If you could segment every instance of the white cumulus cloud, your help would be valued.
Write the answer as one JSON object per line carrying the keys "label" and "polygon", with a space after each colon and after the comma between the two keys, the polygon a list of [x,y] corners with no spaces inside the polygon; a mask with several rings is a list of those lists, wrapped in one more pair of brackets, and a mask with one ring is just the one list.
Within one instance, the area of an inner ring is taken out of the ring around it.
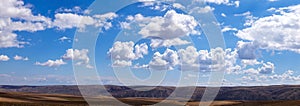
{"label": "white cumulus cloud", "polygon": [[67,52],[62,56],[63,59],[68,60],[75,60],[77,65],[87,65],[85,66],[90,67],[89,60],[90,62],[90,59],[88,55],[89,51],[86,49],[80,49],[82,50],[74,49],[69,49],[65,51]]}
{"label": "white cumulus cloud", "polygon": [[224,26],[222,30],[220,31],[224,32],[235,31],[239,31],[237,30],[239,29],[228,26]]}
{"label": "white cumulus cloud", "polygon": [[168,47],[182,45],[187,45],[192,43],[186,40],[183,40],[179,38],[175,38],[173,39],[169,39],[165,40],[159,39],[151,39],[151,45],[150,43],[151,48],[155,48],[153,49],[160,47]]}
{"label": "white cumulus cloud", "polygon": [[[68,13],[66,9],[62,11],[64,13],[56,13],[54,19],[51,19],[47,17],[43,16],[39,14],[33,14],[32,12],[31,5],[28,5],[23,2],[25,1],[19,0],[6,0],[0,2],[0,48],[4,48],[17,47],[19,48],[24,47],[25,44],[28,44],[28,42],[20,41],[16,32],[21,31],[29,32],[33,32],[45,30],[49,28],[57,28],[62,30],[70,28],[78,28],[82,30],[88,25],[92,25],[98,28],[102,31],[102,27],[106,30],[112,27],[112,23],[107,21],[117,16],[115,13],[100,14],[92,16],[79,15],[75,12],[76,13]],[[76,6],[78,7],[74,7],[71,11],[81,11],[80,7]]]}
{"label": "white cumulus cloud", "polygon": [[61,59],[57,60],[48,60],[48,61],[43,63],[37,62],[36,61],[35,65],[44,66],[52,67],[56,67],[67,64],[66,62],[65,62]]}
{"label": "white cumulus cloud", "polygon": [[6,55],[0,55],[0,61],[8,61],[10,58]]}
{"label": "white cumulus cloud", "polygon": [[259,73],[264,74],[269,74],[274,73],[274,71],[275,67],[273,63],[269,62],[265,63],[264,63],[262,67],[259,68]]}
{"label": "white cumulus cloud", "polygon": [[25,42],[19,41],[17,38],[17,34],[13,33],[16,31],[26,31],[33,32],[41,30],[44,30],[50,23],[51,25],[51,19],[45,17],[40,15],[33,15],[29,6],[26,6],[23,1],[19,0],[8,0],[4,1],[1,1],[0,4],[0,48],[18,47],[22,47],[22,44],[25,44]]}
{"label": "white cumulus cloud", "polygon": [[198,70],[200,65],[199,64],[199,57],[200,53],[197,50],[197,49],[191,46],[190,46],[185,49],[180,49],[178,52],[182,66],[181,65],[181,70]]}
{"label": "white cumulus cloud", "polygon": [[168,49],[162,54],[158,52],[154,53],[153,59],[150,61],[149,66],[150,69],[159,70],[173,70],[175,66],[179,64],[179,57],[176,51],[169,49]]}
{"label": "white cumulus cloud", "polygon": [[153,38],[168,39],[172,39],[193,34],[199,34],[199,31],[196,30],[196,26],[198,26],[198,24],[196,20],[192,16],[188,15],[180,14],[173,10],[169,10],[163,17],[158,16],[154,17],[144,17],[143,15],[139,14],[138,14],[134,16],[130,16],[126,19],[129,21],[138,23],[141,28],[141,29],[138,33],[144,37],[145,38]]}
{"label": "white cumulus cloud", "polygon": [[173,3],[173,5],[172,6],[179,9],[185,9],[185,6],[181,5],[183,4],[177,3]]}
{"label": "white cumulus cloud", "polygon": [[260,48],[269,50],[273,50],[284,51],[284,50],[291,51],[298,53],[300,53],[300,17],[299,19],[300,11],[300,5],[295,5],[293,6],[285,7],[277,9],[272,9],[279,13],[273,15],[260,18],[254,21],[249,25],[251,26],[241,30],[240,29],[236,35],[236,36],[244,40],[255,42]]}
{"label": "white cumulus cloud", "polygon": [[276,74],[269,77],[271,80],[275,80],[286,81],[300,81],[300,76],[296,76],[294,75],[294,71],[292,70],[287,70],[287,71],[281,74]]}
{"label": "white cumulus cloud", "polygon": [[67,36],[63,36],[57,40],[61,41],[59,42],[65,42],[66,41],[71,42],[71,38],[65,37]]}
{"label": "white cumulus cloud", "polygon": [[122,42],[119,41],[115,42],[112,48],[111,47],[107,54],[110,56],[113,61],[112,66],[115,67],[121,67],[130,66],[132,65],[132,61],[135,60],[140,59],[138,58],[143,58],[143,56],[148,54],[148,47],[145,43],[138,45],[134,46],[134,42],[131,41],[127,42]]}
{"label": "white cumulus cloud", "polygon": [[28,57],[24,57],[17,55],[15,55],[14,58],[14,60],[21,60],[26,61],[30,59]]}
{"label": "white cumulus cloud", "polygon": [[59,14],[55,14],[55,19],[53,23],[53,25],[58,27],[59,29],[74,28],[72,27],[84,28],[89,25],[93,25],[95,22],[95,21],[92,17],[88,16],[84,16],[71,13],[57,13]]}
{"label": "white cumulus cloud", "polygon": [[101,29],[103,28],[106,30],[112,27],[112,23],[107,21],[117,17],[117,14],[109,12],[110,13],[101,14],[97,14],[93,16],[89,16],[76,14],[72,13],[59,13],[55,14],[55,19],[52,26],[57,27],[60,29],[80,28],[81,31],[84,31],[85,27],[89,26],[93,26],[97,27]]}
{"label": "white cumulus cloud", "polygon": [[246,59],[242,59],[241,62],[241,64],[243,67],[244,68],[248,66],[252,66],[259,65],[263,63],[263,61],[260,61],[260,62],[256,59],[250,59],[252,60]]}
{"label": "white cumulus cloud", "polygon": [[205,50],[201,50],[197,51],[197,49],[191,46],[190,46],[185,49],[180,49],[178,52],[180,57],[181,65],[181,70],[185,70],[190,71],[197,70],[203,72],[216,71],[220,71],[221,68],[223,72],[224,71],[226,71],[228,73],[236,72],[240,70],[241,68],[240,66],[236,64],[237,56],[238,58],[237,52],[236,50],[226,49],[224,50],[220,48],[211,49],[211,51]]}
{"label": "white cumulus cloud", "polygon": [[238,51],[238,55],[240,59],[248,59],[252,60],[257,58],[258,54],[257,55],[257,51],[259,47],[259,45],[256,45],[258,44],[252,42],[248,42],[238,41],[237,46]]}
{"label": "white cumulus cloud", "polygon": [[206,7],[196,7],[190,10],[189,13],[189,14],[196,13],[200,14],[203,13],[213,12],[214,10],[214,8],[209,6],[204,6]]}
{"label": "white cumulus cloud", "polygon": [[211,3],[215,4],[222,5],[232,6],[239,7],[240,3],[240,1],[238,0],[193,0],[193,2],[198,2]]}
{"label": "white cumulus cloud", "polygon": [[152,59],[148,65],[138,65],[135,67],[143,68],[141,67],[147,68],[151,68],[157,70],[172,70],[178,67],[180,69],[178,70],[189,71],[199,71],[206,72],[214,70],[214,71],[218,70],[222,68],[226,68],[225,69],[221,71],[225,71],[229,73],[232,72],[238,71],[242,68],[238,65],[236,65],[237,55],[237,54],[236,50],[234,50],[228,49],[224,50],[220,48],[213,49],[209,52],[208,50],[201,50],[197,51],[196,47],[189,46],[185,49],[181,49],[177,51],[179,52],[173,51],[175,50],[168,49],[162,54],[158,52],[154,53],[153,59]]}

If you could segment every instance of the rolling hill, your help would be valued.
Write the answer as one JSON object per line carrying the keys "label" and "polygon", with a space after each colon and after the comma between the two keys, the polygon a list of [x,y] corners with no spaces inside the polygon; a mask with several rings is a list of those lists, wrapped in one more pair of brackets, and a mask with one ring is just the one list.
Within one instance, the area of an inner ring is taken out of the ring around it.
{"label": "rolling hill", "polygon": [[[243,101],[247,100],[251,101],[270,100],[300,100],[300,86],[294,85],[279,85],[275,86],[265,86],[243,87],[222,87],[219,92],[215,100],[243,100]],[[160,86],[153,89],[149,91],[137,91],[124,86],[106,85],[104,89],[100,89],[95,85],[89,85],[85,86],[81,86],[87,91],[87,96],[95,97],[98,96],[109,96],[103,93],[107,91],[112,95],[117,98],[141,97],[148,98],[160,98],[162,99],[167,97],[174,91],[175,87],[166,87]],[[64,94],[71,95],[82,96],[77,86],[73,85],[65,86],[67,85],[49,86],[12,86],[4,85],[0,87],[1,91],[20,92],[34,93],[51,94]],[[190,101],[196,101],[200,100],[205,90],[205,87],[197,87]],[[180,98],[186,94],[177,93],[179,94],[175,94],[177,98]],[[191,87],[180,87],[179,89],[185,90]],[[135,86],[135,88],[144,88],[148,86]]]}

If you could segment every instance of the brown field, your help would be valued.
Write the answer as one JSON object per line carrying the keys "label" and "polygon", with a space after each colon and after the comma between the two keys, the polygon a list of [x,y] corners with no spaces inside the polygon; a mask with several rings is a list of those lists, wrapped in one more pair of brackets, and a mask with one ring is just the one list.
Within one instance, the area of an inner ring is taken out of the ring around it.
{"label": "brown field", "polygon": [[[59,94],[39,94],[31,93],[9,92],[0,92],[0,106],[88,106],[88,105],[82,97],[78,96]],[[300,99],[299,101],[293,100],[295,101],[215,101],[210,105],[213,106],[300,106]],[[161,99],[145,98],[123,98],[119,100],[127,104],[134,105],[151,105],[159,102],[163,100]],[[117,105],[113,100],[112,98],[108,97],[96,97],[92,98],[88,98],[96,104],[107,105]],[[165,105],[184,105],[183,103],[178,100],[170,100],[163,103]],[[200,105],[199,104],[199,102],[189,102],[189,103],[185,105],[194,106]],[[208,103],[206,102],[201,102],[204,103]]]}

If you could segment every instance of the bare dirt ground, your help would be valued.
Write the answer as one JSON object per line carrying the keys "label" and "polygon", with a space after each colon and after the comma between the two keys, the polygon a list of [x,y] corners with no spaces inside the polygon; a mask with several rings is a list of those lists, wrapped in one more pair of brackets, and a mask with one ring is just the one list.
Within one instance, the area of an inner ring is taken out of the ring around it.
{"label": "bare dirt ground", "polygon": [[[28,93],[4,92],[0,92],[0,106],[88,106],[88,103],[86,103],[83,97],[77,96],[68,95],[52,94],[42,94]],[[298,101],[216,101],[212,102],[211,106],[300,106],[300,100]],[[164,100],[157,98],[158,99],[148,98],[120,98],[122,99],[118,99],[118,100],[130,105],[140,106],[143,105],[152,105],[162,101]],[[98,96],[100,97],[88,98],[94,103],[92,104],[111,105],[118,105],[117,103],[113,101],[113,99],[114,98]],[[185,104],[177,100],[168,100],[164,102],[161,104],[166,105],[170,105],[174,106],[179,105],[183,105]],[[189,102],[185,105],[190,106],[198,106],[200,102]],[[201,102],[204,103],[210,103],[208,102]]]}

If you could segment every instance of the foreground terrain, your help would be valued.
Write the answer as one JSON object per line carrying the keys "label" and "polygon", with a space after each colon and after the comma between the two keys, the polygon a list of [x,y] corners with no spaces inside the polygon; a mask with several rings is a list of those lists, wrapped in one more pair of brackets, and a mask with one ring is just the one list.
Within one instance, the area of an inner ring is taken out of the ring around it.
{"label": "foreground terrain", "polygon": [[[84,99],[78,90],[77,86],[0,86],[0,106],[66,106],[87,106],[88,104]],[[265,87],[225,87],[221,89],[215,101],[210,106],[300,106],[300,90],[300,86],[267,86]],[[151,105],[160,102],[165,98],[172,93],[173,87],[158,87],[153,90],[144,92],[140,91],[135,91],[126,87],[120,86],[106,86],[106,88],[110,93],[120,101],[127,104],[134,105]],[[114,102],[114,98],[107,95],[99,95],[91,92],[89,99],[92,104],[111,105],[118,105]],[[204,87],[198,87],[190,101],[186,105],[194,106],[199,105],[199,101],[204,91]],[[184,105],[180,99],[179,95],[178,99],[170,100],[164,102],[163,105]],[[86,86],[87,89],[91,91],[103,92],[104,89],[96,89],[96,86]],[[187,89],[186,87],[181,89]]]}
{"label": "foreground terrain", "polygon": [[[88,105],[84,100],[82,97],[78,96],[67,95],[53,94],[39,94],[27,93],[5,92],[1,92],[0,95],[0,106],[53,106],[88,106]],[[260,106],[260,105],[267,106],[297,106],[300,104],[300,100],[298,101],[215,101],[210,105],[213,106],[255,106],[253,105]],[[127,104],[134,105],[151,105],[161,101],[161,99],[147,98],[123,98],[119,100]],[[113,100],[112,98],[106,97],[93,97],[95,98],[91,98],[94,104],[109,105],[117,105]],[[184,104],[177,100],[172,100],[174,101],[168,101],[163,104],[165,105],[184,105]],[[190,102],[186,105],[194,106],[199,105],[199,102]]]}

